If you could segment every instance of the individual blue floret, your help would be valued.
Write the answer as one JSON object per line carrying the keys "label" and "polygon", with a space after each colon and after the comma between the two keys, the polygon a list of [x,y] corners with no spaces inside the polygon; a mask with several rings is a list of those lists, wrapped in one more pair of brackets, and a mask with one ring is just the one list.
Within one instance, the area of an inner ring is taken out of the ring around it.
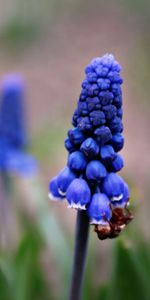
{"label": "individual blue floret", "polygon": [[93,98],[89,97],[86,99],[86,100],[88,111],[90,112],[94,110],[102,108],[101,107],[100,102],[98,97],[91,97]]}
{"label": "individual blue floret", "polygon": [[90,203],[88,207],[88,216],[89,214],[91,224],[99,224],[104,225],[108,223],[108,222],[111,218],[112,212],[111,214],[110,201],[109,199],[105,194],[101,193],[97,193],[93,195]]}
{"label": "individual blue floret", "polygon": [[112,137],[112,138],[110,142],[116,152],[120,151],[123,147],[124,145],[124,138],[122,134],[120,133],[115,133],[117,134],[113,134]]}
{"label": "individual blue floret", "polygon": [[75,145],[72,144],[69,138],[66,138],[64,143],[66,148],[69,152],[70,153],[71,153],[76,150]]}
{"label": "individual blue floret", "polygon": [[70,129],[68,132],[68,136],[70,140],[70,142],[71,142],[75,145],[81,144],[84,139],[85,138],[83,133],[77,128],[73,129]]}
{"label": "individual blue floret", "polygon": [[80,132],[86,132],[84,133],[91,131],[92,129],[92,125],[90,121],[89,117],[81,117],[79,118],[78,118],[77,122],[78,126],[77,124],[78,128],[82,131]]}
{"label": "individual blue floret", "polygon": [[88,180],[95,181],[99,182],[100,181],[104,178],[106,177],[107,173],[105,166],[99,161],[97,160],[92,160],[92,161],[88,163],[86,170],[86,176]]}
{"label": "individual blue floret", "polygon": [[102,184],[102,189],[103,193],[105,193],[110,199],[112,198],[116,199],[116,201],[121,199],[123,195],[124,189],[124,181],[120,176],[115,173],[111,172],[113,173],[108,173],[104,180]]}
{"label": "individual blue floret", "polygon": [[116,96],[114,96],[113,104],[119,109],[120,107],[121,109],[122,103],[122,95],[120,94]]}
{"label": "individual blue floret", "polygon": [[117,110],[115,106],[110,104],[111,105],[107,105],[103,107],[103,111],[105,115],[106,120],[112,120],[117,114]]}
{"label": "individual blue floret", "polygon": [[94,132],[96,139],[101,145],[103,145],[107,142],[111,140],[112,136],[111,132],[109,128],[110,127],[104,126],[100,126],[102,127],[97,128]]}
{"label": "individual blue floret", "polygon": [[69,186],[67,190],[66,197],[69,203],[69,207],[78,209],[85,210],[86,209],[86,205],[90,202],[91,196],[90,188],[89,187],[87,183],[84,179],[79,178],[74,180],[73,180],[71,184]]}
{"label": "individual blue floret", "polygon": [[124,187],[122,195],[123,196],[119,198],[113,197],[111,199],[111,203],[112,207],[117,208],[124,208],[127,204],[129,202],[130,196],[129,190],[128,186],[126,182],[124,182]]}
{"label": "individual blue floret", "polygon": [[99,94],[99,98],[101,105],[107,105],[112,103],[113,101],[114,96],[112,92],[108,91],[101,91]]}
{"label": "individual blue floret", "polygon": [[59,193],[58,188],[57,180],[57,176],[53,177],[55,178],[52,178],[49,184],[49,194],[48,194],[50,199],[52,200],[57,199],[62,199],[66,196],[63,196]]}
{"label": "individual blue floret", "polygon": [[123,130],[123,126],[121,118],[120,118],[116,116],[114,119],[109,122],[109,127],[111,131],[111,132],[115,134],[116,133],[121,133]]}
{"label": "individual blue floret", "polygon": [[88,113],[88,107],[86,102],[82,102],[80,100],[78,103],[78,114],[84,116],[86,116]]}
{"label": "individual blue floret", "polygon": [[66,166],[65,168],[61,170],[57,177],[57,179],[58,191],[61,196],[65,196],[67,189],[70,184],[76,177],[76,175]]}
{"label": "individual blue floret", "polygon": [[92,111],[90,114],[90,120],[93,126],[99,126],[105,124],[106,120],[105,119],[105,115],[103,111],[99,111],[100,110],[96,111]]}
{"label": "individual blue floret", "polygon": [[92,158],[98,155],[99,151],[99,147],[98,143],[92,138],[90,137],[86,139],[81,145],[80,149],[85,155],[86,156],[89,158]]}
{"label": "individual blue floret", "polygon": [[102,65],[98,65],[100,66],[96,67],[95,71],[99,78],[100,77],[102,78],[106,77],[109,71],[109,68],[107,67],[103,67]]}
{"label": "individual blue floret", "polygon": [[87,162],[85,155],[80,151],[76,151],[74,152],[73,152],[69,155],[68,160],[68,165],[70,169],[77,172],[81,172],[82,171],[86,168]]}
{"label": "individual blue floret", "polygon": [[110,83],[112,82],[108,79],[99,78],[97,81],[98,85],[101,90],[108,90],[110,87]]}
{"label": "individual blue floret", "polygon": [[109,170],[112,172],[116,172],[120,171],[123,167],[124,166],[124,162],[122,156],[118,154],[117,154],[115,159],[111,161],[111,163],[109,165]]}
{"label": "individual blue floret", "polygon": [[122,120],[123,112],[122,107],[121,107],[117,109],[117,116],[121,118]]}
{"label": "individual blue floret", "polygon": [[115,159],[117,155],[114,150],[112,146],[110,145],[104,145],[106,146],[102,146],[100,150],[100,156],[103,162],[107,164],[107,163],[111,162]]}

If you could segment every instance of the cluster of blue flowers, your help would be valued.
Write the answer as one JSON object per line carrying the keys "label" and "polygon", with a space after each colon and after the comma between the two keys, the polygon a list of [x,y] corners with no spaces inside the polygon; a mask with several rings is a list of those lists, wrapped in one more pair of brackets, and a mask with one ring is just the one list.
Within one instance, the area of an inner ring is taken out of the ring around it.
{"label": "cluster of blue flowers", "polygon": [[122,116],[122,94],[121,85],[123,81],[120,75],[121,67],[111,54],[107,54],[102,57],[94,58],[85,70],[85,78],[82,83],[82,87],[77,106],[72,119],[73,128],[68,131],[68,136],[65,141],[65,146],[68,151],[68,157],[67,166],[55,177],[50,182],[49,189],[51,198],[56,198],[61,200],[66,198],[70,207],[82,210],[86,210],[92,224],[106,226],[111,220],[113,212],[116,208],[123,209],[126,207],[129,201],[129,191],[128,186],[122,178],[116,173],[122,169],[124,164],[122,156],[118,152],[122,149],[124,144]]}
{"label": "cluster of blue flowers", "polygon": [[24,175],[34,174],[37,170],[37,164],[35,159],[24,151],[27,145],[27,141],[25,123],[24,97],[24,90],[25,92],[24,82],[23,78],[19,75],[15,74],[9,74],[4,77],[1,83],[0,106],[0,171],[10,173],[18,173]]}

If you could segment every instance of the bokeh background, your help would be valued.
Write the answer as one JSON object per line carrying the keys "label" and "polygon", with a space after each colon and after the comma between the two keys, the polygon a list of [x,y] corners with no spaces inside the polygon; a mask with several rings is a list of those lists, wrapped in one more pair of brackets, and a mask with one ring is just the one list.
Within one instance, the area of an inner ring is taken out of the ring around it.
{"label": "bokeh background", "polygon": [[[0,275],[0,286],[3,292],[2,300],[13,300],[67,299],[58,291],[67,290],[69,279],[71,266],[70,264],[73,251],[73,239],[76,213],[67,209],[65,203],[50,203],[47,197],[49,179],[53,176],[65,165],[67,153],[63,145],[67,130],[71,125],[71,118],[79,95],[85,67],[93,57],[100,56],[108,52],[113,53],[122,66],[124,82],[123,87],[124,110],[125,146],[122,152],[125,160],[125,166],[122,173],[127,180],[131,188],[131,199],[135,212],[135,220],[130,226],[131,232],[125,234],[124,240],[129,247],[140,234],[143,240],[139,244],[148,243],[150,236],[149,230],[150,226],[149,217],[150,210],[149,203],[149,194],[150,160],[149,155],[150,139],[150,102],[149,98],[150,92],[149,76],[150,64],[150,2],[146,0],[107,1],[71,0],[25,0],[0,0],[0,74],[1,78],[6,74],[11,72],[23,75],[26,85],[26,96],[25,100],[27,116],[27,127],[29,135],[29,152],[35,156],[39,163],[39,169],[38,180],[32,179],[13,178],[13,193],[10,198],[7,212],[12,223],[11,230],[8,234],[8,248],[1,246]],[[99,242],[96,237],[91,231],[88,269],[89,267],[86,283],[85,299],[101,299],[106,299],[106,287],[99,292],[103,284],[110,280],[110,271],[113,257],[112,248],[116,245],[114,241]],[[123,300],[123,296],[114,294],[110,299]],[[129,291],[133,276],[125,287],[125,291]],[[146,296],[142,295],[143,299],[150,299],[150,294],[146,289]],[[45,205],[40,215],[40,207],[42,200]],[[134,295],[129,294],[127,299],[134,299]],[[147,244],[141,249],[149,249]],[[142,279],[144,285],[147,279]],[[12,290],[16,291],[12,297]]]}

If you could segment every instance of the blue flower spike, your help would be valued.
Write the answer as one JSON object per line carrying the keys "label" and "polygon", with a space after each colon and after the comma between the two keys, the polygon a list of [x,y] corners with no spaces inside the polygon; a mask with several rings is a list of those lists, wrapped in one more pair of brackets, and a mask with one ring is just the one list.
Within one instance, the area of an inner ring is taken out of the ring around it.
{"label": "blue flower spike", "polygon": [[37,162],[33,156],[25,152],[25,149],[28,145],[27,141],[26,128],[26,122],[24,104],[25,84],[23,78],[18,74],[9,74],[4,77],[1,83],[1,92],[0,115],[0,144],[1,148],[0,155],[0,170],[9,173],[14,174],[18,174],[22,176],[32,176],[36,174],[38,169]]}
{"label": "blue flower spike", "polygon": [[25,121],[24,102],[24,92],[25,88],[23,78],[19,75],[14,74],[10,74],[10,75],[5,76],[2,82],[1,93],[2,100],[1,104],[0,121],[0,136],[4,138],[9,145],[9,146],[14,147],[19,149],[25,146],[27,142],[26,135]]}
{"label": "blue flower spike", "polygon": [[121,86],[123,80],[120,74],[121,67],[112,54],[106,54],[101,57],[94,58],[85,69],[85,77],[81,85],[81,90],[75,111],[74,111],[72,119],[73,128],[68,131],[68,135],[65,141],[65,146],[68,152],[68,156],[67,167],[54,179],[50,185],[51,193],[59,199],[66,196],[69,206],[78,210],[86,210],[91,223],[95,225],[95,230],[100,239],[111,238],[118,236],[121,231],[132,219],[132,215],[128,208],[130,195],[128,186],[122,178],[117,173],[123,168],[124,164],[123,158],[118,152],[123,148],[124,144],[122,116],[123,116],[122,101],[122,93]]}

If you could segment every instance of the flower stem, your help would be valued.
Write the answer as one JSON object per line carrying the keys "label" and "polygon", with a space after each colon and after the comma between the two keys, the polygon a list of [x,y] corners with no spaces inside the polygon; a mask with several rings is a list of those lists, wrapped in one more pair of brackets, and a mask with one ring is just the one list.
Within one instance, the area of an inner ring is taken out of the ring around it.
{"label": "flower stem", "polygon": [[75,244],[74,253],[74,257],[72,274],[71,285],[70,291],[69,300],[80,300],[84,273],[85,267],[86,258],[88,242],[89,230],[89,219],[85,211],[78,211],[77,215],[76,228]]}
{"label": "flower stem", "polygon": [[0,247],[2,248],[6,248],[8,240],[9,239],[11,235],[8,238],[8,232],[10,232],[10,216],[9,197],[10,183],[8,175],[3,171],[4,172],[0,172]]}

